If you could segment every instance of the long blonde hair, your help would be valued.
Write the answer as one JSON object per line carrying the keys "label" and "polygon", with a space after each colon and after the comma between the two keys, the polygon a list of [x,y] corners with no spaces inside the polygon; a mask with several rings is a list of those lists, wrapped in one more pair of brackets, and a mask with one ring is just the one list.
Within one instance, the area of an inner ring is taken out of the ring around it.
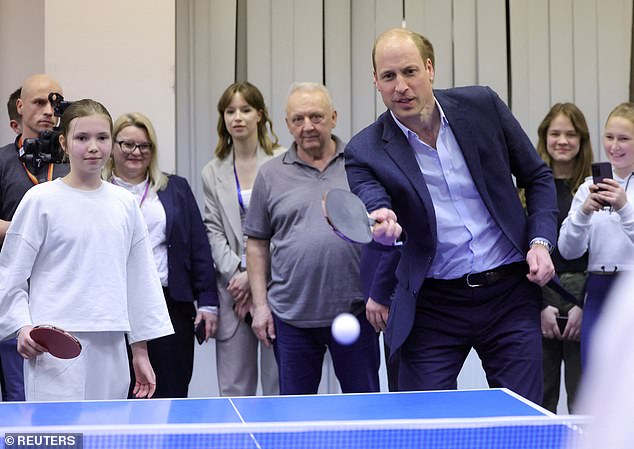
{"label": "long blonde hair", "polygon": [[[165,188],[168,182],[168,177],[159,169],[157,153],[158,145],[156,134],[153,126],[149,118],[141,113],[136,112],[120,115],[114,123],[113,140],[116,140],[117,135],[126,127],[133,126],[144,130],[147,134],[151,145],[150,154],[150,162],[147,170],[151,189],[156,192]],[[114,159],[112,156],[107,162],[103,170],[103,178],[110,181],[113,174],[116,174],[116,168],[114,165]]]}

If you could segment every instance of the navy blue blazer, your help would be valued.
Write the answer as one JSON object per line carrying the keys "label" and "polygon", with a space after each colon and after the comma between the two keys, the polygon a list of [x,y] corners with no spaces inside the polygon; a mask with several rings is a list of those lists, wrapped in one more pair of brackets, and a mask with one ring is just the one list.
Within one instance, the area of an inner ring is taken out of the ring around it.
{"label": "navy blue blazer", "polygon": [[166,214],[166,234],[168,265],[168,286],[171,297],[176,301],[189,302],[197,301],[199,306],[219,306],[213,261],[210,247],[199,209],[192,191],[186,179],[176,175],[170,175],[168,185],[157,193]]}
{"label": "navy blue blazer", "polygon": [[400,250],[386,251],[380,245],[375,243],[373,244],[363,245],[360,258],[360,274],[361,290],[364,296],[365,302],[370,297],[376,302],[386,306],[390,307],[392,300],[393,291],[395,286],[394,277],[394,273],[400,258]]}
{"label": "navy blue blazer", "polygon": [[[493,90],[487,87],[472,86],[442,90],[434,90],[434,94],[442,108],[461,149],[475,185],[492,217],[520,253],[526,254],[531,238],[542,237],[556,243],[556,226],[557,214],[556,193],[551,171],[539,156],[528,137],[510,111]],[[396,351],[409,335],[414,321],[416,301],[436,250],[436,221],[432,200],[414,154],[404,135],[387,110],[372,124],[353,137],[345,148],[346,170],[351,190],[361,198],[370,212],[384,206],[394,211],[407,236],[393,280],[396,284],[385,336],[392,351]],[[523,210],[513,179],[514,175],[518,186],[526,188],[527,210]]]}

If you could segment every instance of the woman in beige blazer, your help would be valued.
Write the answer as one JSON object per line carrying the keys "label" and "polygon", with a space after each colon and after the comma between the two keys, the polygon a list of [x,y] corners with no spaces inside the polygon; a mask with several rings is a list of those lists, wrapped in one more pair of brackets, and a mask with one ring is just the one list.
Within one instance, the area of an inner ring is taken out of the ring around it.
{"label": "woman in beige blazer", "polygon": [[204,219],[215,263],[220,303],[218,326],[216,333],[216,361],[220,395],[225,396],[243,396],[256,394],[258,379],[258,348],[260,353],[260,366],[262,393],[266,395],[277,394],[279,390],[277,367],[272,349],[260,345],[250,326],[251,295],[245,260],[245,238],[242,232],[242,226],[257,172],[260,165],[286,149],[279,146],[262,94],[255,86],[247,82],[238,82],[229,86],[219,99],[218,106],[219,117],[217,128],[219,140],[215,150],[215,157],[202,170],[205,206]]}

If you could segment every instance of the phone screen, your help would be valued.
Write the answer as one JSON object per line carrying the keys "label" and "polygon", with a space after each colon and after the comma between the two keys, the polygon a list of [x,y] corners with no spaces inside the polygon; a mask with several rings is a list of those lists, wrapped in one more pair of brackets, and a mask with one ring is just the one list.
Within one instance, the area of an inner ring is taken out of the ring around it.
{"label": "phone screen", "polygon": [[606,178],[612,178],[612,168],[610,162],[599,162],[592,164],[592,172],[593,180],[594,184],[597,184]]}

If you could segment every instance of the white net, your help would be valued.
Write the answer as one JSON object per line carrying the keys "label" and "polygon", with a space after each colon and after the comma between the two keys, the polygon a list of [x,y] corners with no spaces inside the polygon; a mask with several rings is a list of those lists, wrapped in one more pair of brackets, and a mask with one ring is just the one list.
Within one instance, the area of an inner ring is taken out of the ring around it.
{"label": "white net", "polygon": [[[113,449],[143,449],[148,448],[190,449],[194,448],[251,449],[293,449],[297,448],[316,449],[324,448],[361,449],[520,449],[575,449],[580,447],[586,425],[591,421],[588,417],[571,415],[512,418],[435,419],[400,420],[275,423],[206,424],[184,425],[175,424],[157,425],[38,427],[36,432],[79,432],[83,434],[82,445],[74,447]],[[11,429],[12,432],[33,432],[33,428]],[[12,448],[2,440],[2,447]]]}

